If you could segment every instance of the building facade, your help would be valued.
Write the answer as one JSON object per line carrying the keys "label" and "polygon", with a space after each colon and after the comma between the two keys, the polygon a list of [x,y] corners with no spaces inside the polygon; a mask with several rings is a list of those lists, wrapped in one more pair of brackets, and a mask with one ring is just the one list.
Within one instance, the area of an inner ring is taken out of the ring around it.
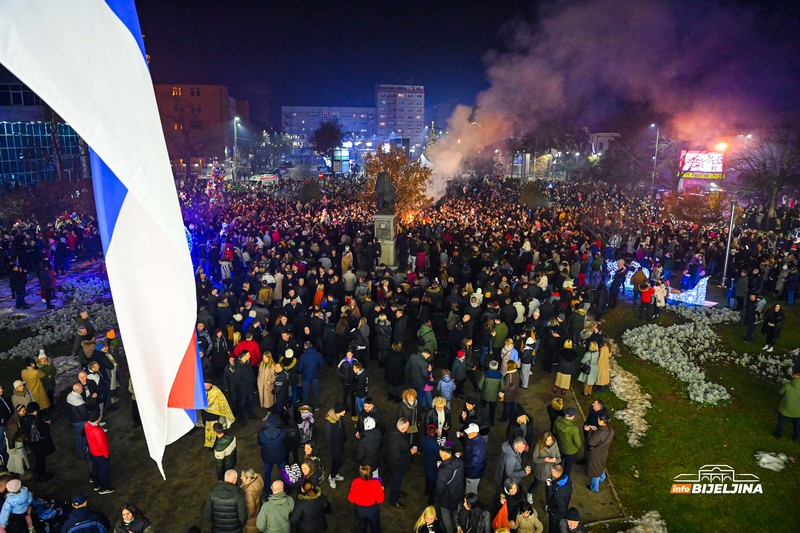
{"label": "building facade", "polygon": [[411,146],[422,146],[425,142],[425,122],[424,118],[425,100],[424,86],[418,85],[405,85],[379,84],[376,87],[377,135],[382,139],[397,138],[407,138]]}
{"label": "building facade", "polygon": [[44,181],[53,181],[59,179],[59,170],[61,179],[73,180],[82,178],[84,165],[80,156],[85,153],[85,146],[74,130],[51,112],[36,94],[6,71],[0,75],[0,184],[7,186],[15,184],[31,184]]}
{"label": "building facade", "polygon": [[282,106],[281,112],[283,132],[297,137],[302,146],[306,146],[313,132],[319,128],[324,121],[338,120],[344,134],[356,138],[372,138],[376,133],[376,109],[372,107],[342,107],[320,106]]}
{"label": "building facade", "polygon": [[[179,174],[184,172],[197,173],[216,160],[223,161],[233,156],[233,147],[236,142],[240,149],[254,136],[248,129],[249,119],[249,107],[246,101],[238,101],[230,96],[227,87],[222,85],[182,84],[155,84],[155,93],[170,160],[174,171]],[[240,120],[235,122],[237,115]],[[237,128],[236,135],[233,128]]]}

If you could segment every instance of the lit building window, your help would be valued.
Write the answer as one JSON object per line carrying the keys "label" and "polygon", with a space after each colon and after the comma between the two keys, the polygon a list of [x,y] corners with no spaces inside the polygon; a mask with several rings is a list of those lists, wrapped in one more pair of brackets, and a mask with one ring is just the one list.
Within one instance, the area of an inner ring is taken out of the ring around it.
{"label": "lit building window", "polygon": [[172,89],[172,96],[176,97],[182,95],[182,88],[178,86],[173,86]]}
{"label": "lit building window", "polygon": [[176,123],[173,124],[173,129],[177,131],[182,130],[183,128],[182,124]]}

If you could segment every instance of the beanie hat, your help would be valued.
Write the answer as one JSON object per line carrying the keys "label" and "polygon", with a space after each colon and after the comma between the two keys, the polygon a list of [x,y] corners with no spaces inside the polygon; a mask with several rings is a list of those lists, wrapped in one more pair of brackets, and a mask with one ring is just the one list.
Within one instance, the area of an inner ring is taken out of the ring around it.
{"label": "beanie hat", "polygon": [[345,405],[341,402],[336,402],[334,406],[334,412],[338,413],[343,412],[347,410]]}
{"label": "beanie hat", "polygon": [[22,483],[20,480],[16,479],[10,479],[6,484],[6,488],[9,492],[13,492],[15,493],[20,491],[22,487]]}
{"label": "beanie hat", "polygon": [[580,521],[580,514],[578,510],[574,507],[570,507],[572,508],[569,508],[564,516],[565,519],[569,521]]}

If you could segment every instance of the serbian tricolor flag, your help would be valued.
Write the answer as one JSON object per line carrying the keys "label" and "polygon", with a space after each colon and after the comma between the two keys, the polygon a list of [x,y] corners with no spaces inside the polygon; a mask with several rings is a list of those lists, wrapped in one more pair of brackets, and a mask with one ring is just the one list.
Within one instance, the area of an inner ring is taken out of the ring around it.
{"label": "serbian tricolor flag", "polygon": [[90,145],[93,182],[108,275],[150,455],[164,475],[162,460],[165,447],[187,433],[194,425],[193,410],[205,408],[206,400],[195,334],[196,302],[192,265],[135,7],[132,0],[0,0],[0,62],[51,106]]}

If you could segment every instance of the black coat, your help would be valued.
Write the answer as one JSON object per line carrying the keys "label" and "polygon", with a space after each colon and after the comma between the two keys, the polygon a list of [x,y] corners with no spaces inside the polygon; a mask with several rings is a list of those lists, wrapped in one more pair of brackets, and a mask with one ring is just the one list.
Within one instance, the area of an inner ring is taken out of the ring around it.
{"label": "black coat", "polygon": [[576,370],[576,363],[578,360],[578,353],[573,349],[565,349],[560,350],[557,357],[558,367],[557,369],[559,373],[570,375],[574,374]]}
{"label": "black coat", "polygon": [[392,335],[392,328],[391,323],[388,321],[377,321],[375,324],[375,345],[377,349],[387,350],[390,348]]}
{"label": "black coat", "polygon": [[559,483],[563,476],[558,481],[553,480],[550,486],[546,488],[546,498],[548,515],[552,522],[557,523],[564,515],[568,509],[573,490],[572,480],[567,478],[565,483],[562,485]]}
{"label": "black coat", "polygon": [[362,433],[358,443],[357,453],[356,457],[359,465],[370,465],[373,471],[379,468],[381,440],[381,434],[379,430],[374,429]]}
{"label": "black coat", "polygon": [[331,512],[331,507],[329,501],[320,491],[316,491],[316,495],[306,494],[299,494],[296,499],[294,508],[290,516],[290,521],[293,526],[296,533],[314,533],[327,530],[327,524],[325,514]]}
{"label": "black coat", "polygon": [[231,384],[235,391],[236,396],[240,398],[255,393],[257,389],[256,379],[249,362],[242,362],[237,360],[235,366],[235,371],[232,376],[231,380]]}
{"label": "black coat", "polygon": [[387,465],[392,472],[404,473],[408,472],[411,468],[412,463],[411,458],[409,438],[406,433],[402,433],[398,430],[394,429],[389,434],[386,440],[386,461]]}
{"label": "black coat", "polygon": [[386,355],[385,364],[385,379],[387,384],[391,386],[402,386],[405,380],[405,369],[406,359],[404,353],[401,351],[389,350]]}
{"label": "black coat", "polygon": [[334,457],[341,456],[344,452],[344,444],[347,438],[343,417],[334,423],[329,412],[325,425],[326,441],[329,450]]}
{"label": "black coat", "polygon": [[261,452],[262,460],[265,464],[270,463],[286,463],[288,455],[288,450],[286,442],[287,437],[286,432],[278,416],[274,414],[269,414],[265,427],[261,429],[258,435],[257,441],[261,448]]}
{"label": "black coat", "polygon": [[444,508],[456,510],[463,500],[465,496],[465,481],[464,466],[462,460],[453,456],[440,464],[438,471],[435,490],[436,501]]}

